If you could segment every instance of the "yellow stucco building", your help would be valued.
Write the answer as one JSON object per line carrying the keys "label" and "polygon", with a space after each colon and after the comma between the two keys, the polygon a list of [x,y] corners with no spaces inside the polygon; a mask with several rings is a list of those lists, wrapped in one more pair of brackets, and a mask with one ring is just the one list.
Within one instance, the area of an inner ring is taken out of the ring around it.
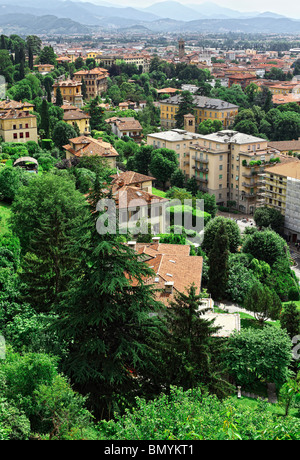
{"label": "yellow stucco building", "polygon": [[79,129],[80,135],[86,135],[90,134],[90,123],[89,121],[91,117],[88,114],[81,110],[74,107],[74,108],[68,110],[64,110],[64,113],[63,120],[70,125],[74,127],[77,123],[77,125]]}
{"label": "yellow stucco building", "polygon": [[[218,99],[214,99],[203,96],[193,96],[193,100],[195,105],[194,113],[196,126],[205,120],[217,120],[221,121],[224,128],[228,128],[233,123],[238,111],[239,107],[235,105]],[[167,128],[174,128],[176,125],[176,121],[175,116],[178,110],[180,101],[180,95],[176,95],[160,102],[160,116],[161,126]]]}
{"label": "yellow stucco building", "polygon": [[260,175],[269,164],[281,155],[276,150],[268,147],[268,140],[230,130],[224,130],[208,135],[195,134],[186,130],[173,129],[165,132],[151,134],[147,136],[147,144],[152,145],[156,148],[169,148],[176,151],[180,169],[184,172],[186,179],[194,177],[200,190],[215,195],[218,205],[227,206],[230,201],[232,207],[246,214],[253,214],[256,208],[258,190],[261,180]]}
{"label": "yellow stucco building", "polygon": [[62,95],[63,101],[65,101],[69,103],[74,105],[76,107],[82,107],[83,103],[82,95],[81,90],[82,83],[79,81],[72,80],[68,79],[70,80],[58,81],[53,84],[54,96],[56,99],[56,95],[58,87],[59,87]]}
{"label": "yellow stucco building", "polygon": [[0,111],[0,135],[4,142],[24,142],[31,141],[38,142],[37,125],[37,117],[28,110],[19,110],[11,109],[4,111]]}

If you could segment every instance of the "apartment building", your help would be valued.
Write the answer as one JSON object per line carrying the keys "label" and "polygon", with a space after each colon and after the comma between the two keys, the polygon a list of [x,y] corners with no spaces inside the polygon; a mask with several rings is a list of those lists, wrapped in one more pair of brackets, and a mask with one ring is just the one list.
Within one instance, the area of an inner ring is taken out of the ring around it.
{"label": "apartment building", "polygon": [[173,150],[176,152],[179,163],[179,167],[185,174],[186,178],[189,178],[189,174],[190,172],[189,168],[190,146],[202,137],[200,134],[196,134],[185,129],[177,129],[175,128],[168,131],[161,132],[149,134],[147,136],[147,144],[152,146],[157,149],[158,148],[165,148]]}
{"label": "apartment building", "polygon": [[83,105],[83,100],[81,90],[81,88],[82,84],[80,79],[80,81],[72,80],[68,79],[70,80],[58,81],[53,84],[54,96],[56,99],[56,93],[59,86],[64,101],[73,105],[78,108],[81,108]]}
{"label": "apartment building", "polygon": [[202,135],[184,130],[173,129],[165,132],[151,134],[147,136],[147,144],[152,145],[156,148],[170,148],[177,153],[180,169],[184,172],[186,179],[195,177],[200,190],[215,195],[218,204],[225,206],[230,202],[232,206],[241,212],[248,214],[253,214],[256,207],[257,192],[261,181],[259,174],[263,172],[265,167],[273,162],[277,157],[281,157],[277,150],[268,147],[268,140],[230,130],[224,130],[208,135]]}
{"label": "apartment building", "polygon": [[230,130],[224,130],[213,134],[201,136],[200,140],[195,144],[190,146],[189,177],[195,176],[201,190],[215,195],[218,205],[227,205],[228,202],[239,211],[248,214],[253,214],[256,208],[256,204],[258,189],[261,183],[259,174],[263,172],[266,166],[272,164],[279,156],[277,151],[268,147],[268,142],[264,139]]}
{"label": "apartment building", "polygon": [[291,93],[295,96],[300,96],[300,87],[299,82],[286,82],[278,81],[280,82],[275,82],[275,83],[268,86],[269,89],[273,95],[283,95],[285,96]]}
{"label": "apartment building", "polygon": [[[214,99],[203,96],[197,96],[193,95],[193,99],[195,106],[194,114],[196,126],[203,121],[208,119],[221,121],[224,128],[228,128],[233,123],[238,111],[239,107],[235,105],[218,99]],[[178,110],[181,96],[180,95],[176,95],[160,102],[160,118],[161,126],[165,128],[174,128],[176,125],[175,115]]]}
{"label": "apartment building", "polygon": [[149,72],[151,59],[149,56],[145,56],[141,54],[125,54],[123,55],[101,55],[96,57],[96,62],[106,67],[109,67],[120,62],[124,62],[127,64],[133,64],[137,66],[142,68],[142,72],[145,73]]}
{"label": "apartment building", "polygon": [[285,159],[287,160],[272,167],[267,167],[261,177],[261,185],[259,189],[258,206],[264,206],[275,209],[281,212],[285,219],[284,230],[288,240],[295,242],[300,241],[300,202],[299,198],[300,194],[300,161],[295,159]]}
{"label": "apartment building", "polygon": [[31,141],[38,142],[37,125],[37,119],[35,115],[28,110],[21,110],[12,109],[0,111],[0,135],[4,142],[24,142]]}
{"label": "apartment building", "polygon": [[79,83],[83,80],[86,86],[87,94],[87,99],[93,99],[98,96],[100,96],[107,91],[107,79],[109,75],[107,70],[102,68],[95,68],[90,70],[81,70],[74,73],[74,80]]}

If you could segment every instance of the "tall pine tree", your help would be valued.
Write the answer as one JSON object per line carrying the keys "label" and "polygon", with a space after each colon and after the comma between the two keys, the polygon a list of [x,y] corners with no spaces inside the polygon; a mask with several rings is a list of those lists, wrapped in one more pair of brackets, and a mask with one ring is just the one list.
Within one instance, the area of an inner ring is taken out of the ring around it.
{"label": "tall pine tree", "polygon": [[168,360],[165,366],[168,370],[169,377],[166,380],[172,385],[176,385],[188,389],[201,386],[206,387],[209,391],[222,396],[228,392],[229,386],[225,378],[225,371],[219,359],[223,345],[222,339],[213,336],[219,331],[220,327],[214,324],[214,319],[203,318],[209,309],[201,306],[202,299],[205,295],[201,293],[197,294],[196,287],[193,283],[185,292],[177,292],[167,311],[167,315],[170,334],[170,346]]}
{"label": "tall pine tree", "polygon": [[149,375],[156,373],[157,345],[160,341],[159,317],[150,315],[163,307],[155,301],[152,286],[144,281],[154,274],[151,268],[141,260],[139,255],[125,244],[120,242],[117,235],[106,234],[100,235],[95,228],[99,214],[94,207],[101,194],[96,190],[90,200],[91,210],[89,217],[78,229],[78,237],[74,249],[80,257],[81,265],[70,273],[73,278],[59,305],[59,318],[54,326],[64,343],[69,344],[67,357],[64,361],[62,368],[79,391],[88,395],[91,406],[98,417],[104,416],[108,417],[111,412],[123,398],[128,402],[138,395],[143,382],[149,381]]}

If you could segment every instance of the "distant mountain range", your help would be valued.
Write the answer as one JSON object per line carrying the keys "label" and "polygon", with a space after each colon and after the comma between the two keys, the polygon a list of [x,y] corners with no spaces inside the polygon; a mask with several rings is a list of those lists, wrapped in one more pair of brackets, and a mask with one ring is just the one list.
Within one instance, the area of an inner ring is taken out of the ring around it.
{"label": "distant mountain range", "polygon": [[243,12],[223,7],[211,2],[184,5],[176,1],[163,1],[144,8],[123,7],[119,5],[100,0],[89,1],[55,0],[0,0],[0,33],[39,34],[85,34],[99,30],[107,31],[134,30],[153,32],[172,32],[176,33],[199,32],[212,32],[279,33],[289,33],[296,34],[300,33],[300,20],[290,18],[271,12]]}

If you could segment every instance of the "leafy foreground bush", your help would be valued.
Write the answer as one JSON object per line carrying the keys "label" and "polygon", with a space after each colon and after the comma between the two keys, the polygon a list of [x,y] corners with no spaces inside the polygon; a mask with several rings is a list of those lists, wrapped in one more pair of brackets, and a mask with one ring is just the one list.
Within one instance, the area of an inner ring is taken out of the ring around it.
{"label": "leafy foreground bush", "polygon": [[300,440],[300,419],[293,417],[283,417],[272,413],[267,402],[260,401],[256,409],[242,408],[234,398],[229,398],[223,401],[218,400],[215,396],[205,394],[199,389],[184,391],[179,388],[173,387],[169,396],[164,394],[154,400],[147,402],[143,399],[137,398],[137,407],[128,412],[122,417],[117,417],[115,421],[101,421],[98,427],[102,433],[103,439],[110,440],[232,440]]}

